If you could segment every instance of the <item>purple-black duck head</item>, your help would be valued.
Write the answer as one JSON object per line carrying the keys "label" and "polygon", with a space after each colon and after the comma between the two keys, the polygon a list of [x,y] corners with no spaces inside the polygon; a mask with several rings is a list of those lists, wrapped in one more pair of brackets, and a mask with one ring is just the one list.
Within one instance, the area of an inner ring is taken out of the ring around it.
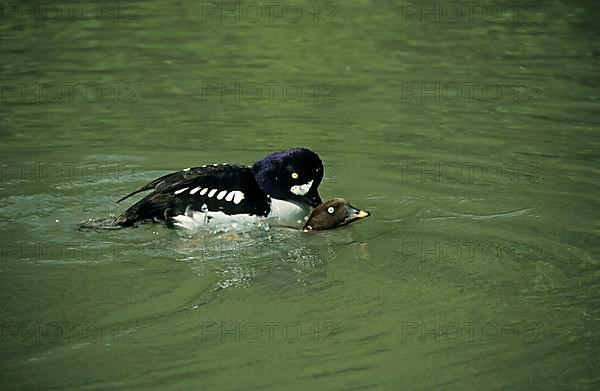
{"label": "purple-black duck head", "polygon": [[322,202],[318,192],[318,187],[322,180],[324,172],[322,161],[316,153],[304,148],[292,148],[285,151],[272,153],[256,163],[251,167],[260,188],[273,198],[277,199],[298,201],[306,203],[313,207],[317,206]]}

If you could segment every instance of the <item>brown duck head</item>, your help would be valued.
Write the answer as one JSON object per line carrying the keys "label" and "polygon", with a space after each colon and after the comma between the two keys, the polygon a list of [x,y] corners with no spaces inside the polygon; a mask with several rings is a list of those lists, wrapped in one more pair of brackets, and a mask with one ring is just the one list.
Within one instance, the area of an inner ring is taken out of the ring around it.
{"label": "brown duck head", "polygon": [[323,230],[335,228],[354,222],[354,221],[368,217],[371,213],[354,208],[348,201],[342,198],[335,198],[324,202],[317,206],[309,217],[304,226],[304,230]]}

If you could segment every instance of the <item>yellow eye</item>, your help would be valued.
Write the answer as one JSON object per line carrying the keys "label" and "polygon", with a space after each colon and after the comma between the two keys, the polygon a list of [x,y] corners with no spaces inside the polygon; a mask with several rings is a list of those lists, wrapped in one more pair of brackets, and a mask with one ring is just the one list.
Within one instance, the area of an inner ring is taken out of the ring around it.
{"label": "yellow eye", "polygon": [[298,174],[294,172],[294,173],[291,174],[292,178],[294,179],[298,179],[299,175]]}

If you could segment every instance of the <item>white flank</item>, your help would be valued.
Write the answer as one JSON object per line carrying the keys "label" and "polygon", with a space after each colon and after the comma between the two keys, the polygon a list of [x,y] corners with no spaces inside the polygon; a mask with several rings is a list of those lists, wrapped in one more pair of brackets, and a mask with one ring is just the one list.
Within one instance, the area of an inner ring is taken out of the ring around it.
{"label": "white flank", "polygon": [[302,196],[306,194],[310,189],[313,183],[313,180],[312,180],[308,182],[308,183],[300,185],[296,185],[291,187],[290,190],[293,194]]}
{"label": "white flank", "polygon": [[214,229],[225,231],[237,230],[252,226],[258,223],[261,219],[260,217],[252,215],[244,214],[228,215],[222,212],[206,212],[192,211],[190,210],[188,215],[179,215],[173,217],[174,224],[178,227],[192,230],[199,229],[206,226]]}
{"label": "white flank", "polygon": [[311,209],[307,204],[290,201],[286,201],[273,198],[271,200],[271,210],[268,216],[269,220],[274,222],[276,225],[280,225],[298,228],[302,226],[307,219]]}
{"label": "white flank", "polygon": [[[307,219],[311,209],[308,205],[291,201],[287,201],[271,198],[271,211],[267,217],[244,214],[229,215],[219,211],[208,211],[206,205],[202,206],[201,211],[195,211],[190,209],[186,209],[185,214],[174,216],[173,221],[177,227],[193,230],[207,227],[212,230],[233,231],[251,227],[262,221],[266,222],[270,225],[284,226],[297,228],[301,228]],[[225,200],[230,197],[233,202],[237,199],[239,204],[244,197],[243,191],[236,190],[230,192],[225,196]]]}

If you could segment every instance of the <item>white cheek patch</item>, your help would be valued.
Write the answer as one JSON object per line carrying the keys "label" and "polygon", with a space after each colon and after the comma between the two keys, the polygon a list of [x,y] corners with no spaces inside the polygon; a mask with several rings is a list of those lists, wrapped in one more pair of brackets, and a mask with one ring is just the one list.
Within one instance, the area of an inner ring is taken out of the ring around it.
{"label": "white cheek patch", "polygon": [[290,190],[293,194],[302,196],[306,194],[310,189],[313,183],[313,180],[312,180],[308,182],[308,183],[300,185],[296,185],[291,187]]}

